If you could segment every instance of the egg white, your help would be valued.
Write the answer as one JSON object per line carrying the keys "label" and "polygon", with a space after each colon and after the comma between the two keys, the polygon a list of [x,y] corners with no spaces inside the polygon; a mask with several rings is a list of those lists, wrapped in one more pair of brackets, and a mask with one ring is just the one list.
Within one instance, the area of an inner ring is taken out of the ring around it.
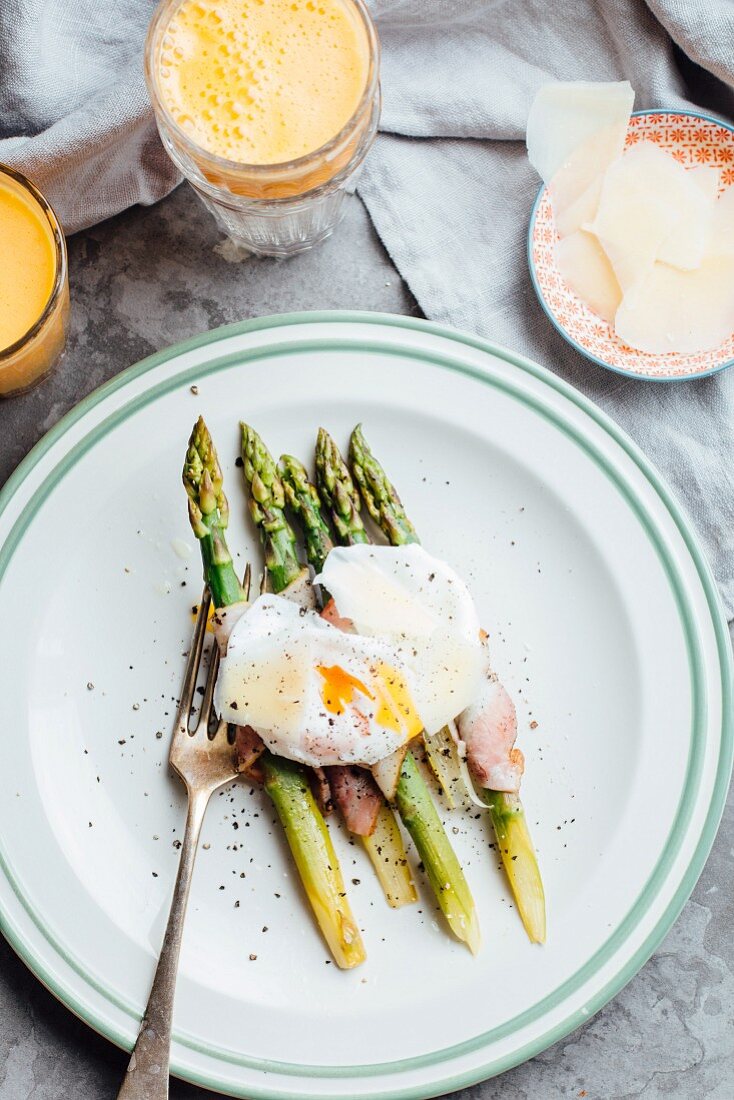
{"label": "egg white", "polygon": [[477,697],[486,670],[487,652],[481,641],[479,616],[467,586],[447,563],[433,556],[417,543],[397,547],[362,544],[332,549],[317,580],[333,596],[340,615],[351,620],[360,635],[385,639],[393,643],[410,669],[410,684],[412,696],[427,732],[432,735],[449,722]]}
{"label": "egg white", "polygon": [[412,678],[399,651],[387,640],[344,633],[310,610],[305,610],[283,596],[265,595],[258,598],[235,625],[229,637],[226,655],[222,660],[216,686],[215,705],[221,717],[233,723],[252,726],[275,753],[314,766],[357,763],[368,766],[391,754],[409,738],[409,728],[393,728],[380,722],[378,700],[356,691],[353,702],[337,713],[328,709],[324,698],[325,680],[319,669],[337,667],[374,691],[381,669],[389,667],[407,682]]}

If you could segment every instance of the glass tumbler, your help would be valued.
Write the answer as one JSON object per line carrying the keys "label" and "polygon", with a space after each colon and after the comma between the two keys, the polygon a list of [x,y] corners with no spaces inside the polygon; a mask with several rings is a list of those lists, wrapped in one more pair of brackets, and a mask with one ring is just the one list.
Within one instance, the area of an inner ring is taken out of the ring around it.
{"label": "glass tumbler", "polygon": [[66,244],[62,230],[54,211],[39,190],[24,175],[5,165],[0,165],[0,187],[19,196],[33,213],[48,243],[53,265],[53,281],[50,294],[42,310],[30,328],[9,346],[0,349],[0,398],[10,397],[28,390],[47,375],[57,363],[64,349],[68,324],[70,303]]}
{"label": "glass tumbler", "polygon": [[287,162],[268,164],[246,164],[220,157],[197,144],[178,124],[166,106],[160,85],[160,61],[167,27],[183,0],[163,0],[152,18],[145,49],[146,79],[160,135],[167,153],[229,238],[253,253],[265,256],[286,257],[309,249],[330,235],[342,217],[344,196],[354,192],[361,167],[376,134],[380,114],[379,43],[375,27],[363,0],[345,0],[363,25],[369,50],[367,79],[362,97],[349,121],[333,138],[312,152]]}

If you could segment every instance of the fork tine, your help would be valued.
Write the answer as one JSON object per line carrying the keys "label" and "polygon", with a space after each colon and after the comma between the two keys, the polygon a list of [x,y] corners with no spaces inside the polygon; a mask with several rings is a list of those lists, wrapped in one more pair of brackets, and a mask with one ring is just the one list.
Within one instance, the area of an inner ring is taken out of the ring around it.
{"label": "fork tine", "polygon": [[[213,698],[220,661],[220,651],[216,640],[210,652],[211,654],[204,694],[200,711],[199,722],[208,729],[212,712]],[[245,599],[248,600],[251,584],[251,567],[248,561],[244,572],[242,585]]]}
{"label": "fork tine", "polygon": [[211,716],[214,691],[220,660],[220,652],[216,639],[210,651],[210,659],[206,682],[204,695],[202,700],[199,718],[199,725],[208,728]]}
{"label": "fork tine", "polygon": [[263,570],[261,574],[260,581],[260,594],[262,595],[268,591],[268,575],[267,570]]}
{"label": "fork tine", "polygon": [[198,673],[207,625],[209,608],[211,600],[209,589],[205,587],[199,607],[193,636],[183,682],[177,718],[177,724],[183,724],[188,728],[190,714]]}

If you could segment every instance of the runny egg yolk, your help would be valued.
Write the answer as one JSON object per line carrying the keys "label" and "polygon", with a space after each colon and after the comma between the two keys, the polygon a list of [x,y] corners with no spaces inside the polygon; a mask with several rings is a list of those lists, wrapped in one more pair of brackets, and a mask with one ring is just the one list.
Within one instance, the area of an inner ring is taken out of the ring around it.
{"label": "runny egg yolk", "polygon": [[406,741],[418,735],[423,730],[423,725],[412,698],[409,687],[401,673],[391,666],[383,663],[377,667],[377,683],[380,703],[376,718],[377,722],[382,726],[397,732],[404,731]]}
{"label": "runny egg yolk", "polygon": [[372,691],[361,681],[337,665],[329,666],[317,666],[317,670],[323,678],[322,698],[325,708],[331,713],[341,715],[347,707],[354,702],[355,693],[359,693],[368,699],[377,701],[375,720],[379,725],[394,732],[403,733],[407,741],[421,732],[422,724],[412,699],[409,688],[403,676],[394,667],[381,663],[377,668]]}
{"label": "runny egg yolk", "polygon": [[325,708],[331,713],[339,715],[343,714],[346,706],[353,702],[356,691],[370,699],[374,698],[367,687],[357,678],[353,676],[338,665],[331,666],[317,666],[317,670],[323,678],[322,698]]}

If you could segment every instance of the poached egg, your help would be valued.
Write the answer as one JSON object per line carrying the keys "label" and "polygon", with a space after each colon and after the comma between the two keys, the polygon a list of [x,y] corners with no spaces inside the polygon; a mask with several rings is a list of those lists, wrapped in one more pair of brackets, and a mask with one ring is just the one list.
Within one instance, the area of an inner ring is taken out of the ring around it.
{"label": "poached egg", "polygon": [[416,545],[397,547],[360,545],[332,550],[317,581],[334,597],[341,621],[350,619],[354,630],[344,630],[285,596],[265,595],[258,598],[233,626],[217,679],[215,702],[221,717],[235,724],[252,726],[270,749],[281,755],[315,767],[336,764],[372,765],[396,751],[424,729],[434,733],[469,705],[480,690],[484,666],[478,615],[466,586],[451,568]]}

